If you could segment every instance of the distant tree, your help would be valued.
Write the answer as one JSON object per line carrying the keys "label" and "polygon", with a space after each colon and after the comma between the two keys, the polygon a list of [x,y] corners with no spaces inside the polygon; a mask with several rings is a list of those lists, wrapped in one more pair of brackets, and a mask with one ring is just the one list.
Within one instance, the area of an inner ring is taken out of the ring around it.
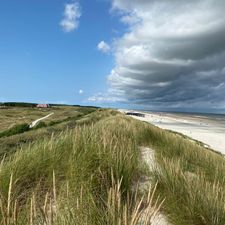
{"label": "distant tree", "polygon": [[7,102],[3,103],[4,106],[13,107],[36,107],[37,104],[36,103],[32,103],[18,102]]}

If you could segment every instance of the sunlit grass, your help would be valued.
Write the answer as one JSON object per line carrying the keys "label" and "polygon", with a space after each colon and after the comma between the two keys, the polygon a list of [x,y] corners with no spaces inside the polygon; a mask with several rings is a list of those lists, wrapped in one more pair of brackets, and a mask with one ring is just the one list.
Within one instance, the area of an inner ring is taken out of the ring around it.
{"label": "sunlit grass", "polygon": [[[92,122],[96,119],[96,123],[86,123],[86,126],[81,124],[74,129],[68,129],[60,134],[39,141],[35,144],[20,150],[13,154],[6,160],[2,160],[0,171],[0,223],[5,225],[14,224],[67,224],[132,225],[136,225],[140,219],[143,219],[147,225],[151,219],[155,214],[160,203],[154,205],[151,197],[146,200],[139,195],[137,190],[133,190],[133,183],[141,175],[142,171],[140,163],[140,154],[138,147],[142,139],[142,133],[145,129],[145,126],[135,121],[116,114],[118,113],[109,113],[107,118],[103,114],[109,112],[102,112],[92,118]],[[155,193],[150,191],[151,196]],[[97,120],[99,116],[103,119]]]}
{"label": "sunlit grass", "polygon": [[163,206],[165,212],[173,224],[180,225],[224,225],[225,223],[225,160],[223,156],[205,148],[201,145],[185,138],[181,135],[177,134],[157,128],[149,124],[149,129],[146,129],[146,134],[149,146],[155,150],[157,162],[159,166],[154,173],[155,179],[158,184],[158,191],[166,200]]}
{"label": "sunlit grass", "polygon": [[[162,210],[172,224],[179,225],[225,225],[225,161],[223,156],[208,150],[200,145],[177,134],[160,129],[146,123],[140,122],[111,110],[98,110],[73,121],[68,121],[49,128],[56,132],[45,133],[45,128],[34,131],[37,140],[32,144],[22,148],[2,159],[0,166],[0,224],[6,225],[13,224],[45,224],[114,225],[149,225],[151,220],[159,209],[163,201]],[[155,151],[155,157],[158,165],[156,170],[148,173],[153,186],[157,183],[156,187],[143,195],[139,191],[137,183],[143,175],[147,176],[145,164],[141,162],[140,146],[149,146]]]}

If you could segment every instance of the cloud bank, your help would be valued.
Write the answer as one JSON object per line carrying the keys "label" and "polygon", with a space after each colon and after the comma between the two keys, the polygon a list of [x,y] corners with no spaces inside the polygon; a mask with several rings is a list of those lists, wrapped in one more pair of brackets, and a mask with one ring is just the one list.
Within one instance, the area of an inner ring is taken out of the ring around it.
{"label": "cloud bank", "polygon": [[108,77],[110,88],[109,93],[113,93],[114,98],[118,98],[133,104],[141,105],[151,108],[202,108],[206,109],[213,108],[225,108],[225,1],[223,0],[169,0],[112,0],[113,9],[119,11],[121,16],[120,20],[124,23],[128,25],[128,30],[121,38],[116,41],[115,60],[115,65]]}
{"label": "cloud bank", "polygon": [[60,23],[60,25],[65,32],[70,32],[78,28],[79,24],[79,19],[81,16],[81,10],[80,6],[78,2],[72,2],[74,3],[69,3],[65,5],[64,14],[64,16]]}

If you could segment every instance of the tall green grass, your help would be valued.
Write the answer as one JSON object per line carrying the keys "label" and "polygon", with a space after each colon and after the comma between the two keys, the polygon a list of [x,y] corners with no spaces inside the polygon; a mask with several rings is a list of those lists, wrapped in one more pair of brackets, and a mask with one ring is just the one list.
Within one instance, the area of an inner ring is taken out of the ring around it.
{"label": "tall green grass", "polygon": [[[0,224],[8,225],[11,224],[56,224],[60,225],[65,224],[77,224],[82,225],[86,224],[101,225],[136,225],[142,217],[145,217],[145,224],[148,224],[157,209],[157,205],[153,205],[151,196],[147,202],[139,196],[133,185],[135,180],[137,181],[143,171],[140,164],[140,153],[137,147],[143,142],[142,137],[145,130],[145,126],[131,119],[116,114],[106,117],[101,113],[95,117],[98,121],[92,124],[81,125],[82,123],[74,129],[68,129],[60,134],[39,141],[35,144],[23,149],[17,151],[5,160],[3,159],[0,166]],[[98,120],[99,117],[103,119]]]}
{"label": "tall green grass", "polygon": [[181,135],[177,134],[157,128],[151,125],[147,125],[150,127],[144,131],[148,141],[147,145],[154,149],[159,168],[155,170],[154,174],[156,182],[158,182],[158,192],[166,199],[163,207],[165,212],[172,223],[178,225],[225,225],[225,161],[224,156],[209,150],[196,143],[185,138]]}
{"label": "tall green grass", "polygon": [[[11,224],[50,225],[74,224],[83,225],[131,225],[150,224],[151,219],[159,209],[160,203],[157,197],[153,198],[154,193],[165,201],[161,207],[172,224],[179,225],[225,225],[225,160],[223,156],[208,150],[200,145],[177,134],[159,129],[149,124],[137,121],[112,110],[100,110],[83,116],[77,120],[70,121],[47,128],[40,128],[32,134],[39,140],[16,151],[3,158],[0,164],[0,224],[7,225]],[[139,146],[148,146],[155,150],[158,168],[149,175],[154,176],[157,187],[149,192],[149,196],[141,196],[136,185],[145,172],[145,168],[141,161]]]}

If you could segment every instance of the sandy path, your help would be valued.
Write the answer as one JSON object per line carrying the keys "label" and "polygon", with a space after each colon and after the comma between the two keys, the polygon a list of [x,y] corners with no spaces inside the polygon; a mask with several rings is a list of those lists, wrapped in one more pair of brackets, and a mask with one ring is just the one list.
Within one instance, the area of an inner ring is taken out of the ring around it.
{"label": "sandy path", "polygon": [[39,122],[42,120],[43,120],[49,117],[55,113],[51,113],[46,116],[38,119],[32,122],[29,127],[32,128]]}
{"label": "sandy path", "polygon": [[[140,147],[140,148],[142,159],[147,165],[148,166],[150,171],[158,170],[159,168],[159,166],[157,164],[155,157],[155,153],[153,149],[146,147]],[[167,217],[161,212],[160,211],[152,218],[151,223],[151,225],[171,225],[168,221]],[[149,177],[143,181],[140,185],[142,191],[148,191],[149,187],[150,184],[151,186],[152,180],[151,182],[151,177]],[[141,219],[140,224],[141,225],[143,221]]]}
{"label": "sandy path", "polygon": [[208,147],[217,151],[225,155],[225,122],[224,117],[219,118],[215,118],[204,116],[192,115],[188,115],[172,113],[144,113],[146,117],[142,117],[132,116],[139,120],[145,121],[150,123],[161,128],[170,130],[181,133],[194,139],[205,143],[205,147]]}

